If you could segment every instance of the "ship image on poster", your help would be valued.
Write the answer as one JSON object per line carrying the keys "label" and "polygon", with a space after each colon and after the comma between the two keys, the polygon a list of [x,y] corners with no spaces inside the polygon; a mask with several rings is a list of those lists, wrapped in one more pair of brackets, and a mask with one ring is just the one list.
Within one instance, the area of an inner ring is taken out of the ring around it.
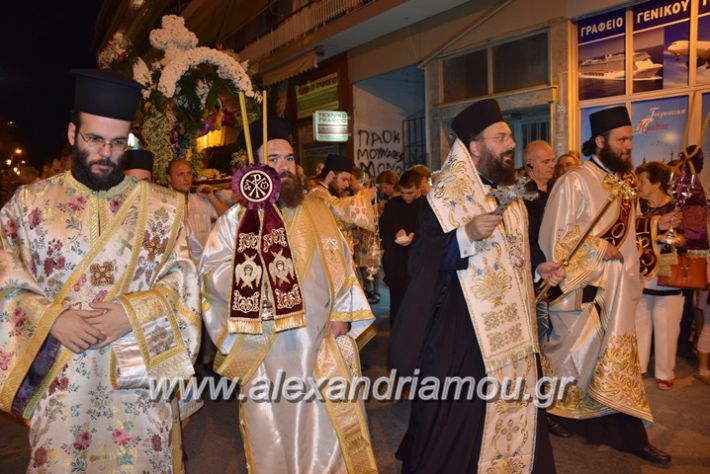
{"label": "ship image on poster", "polygon": [[[688,86],[688,70],[687,46],[689,42],[690,24],[690,0],[666,1],[657,0],[637,5],[633,10],[634,20],[633,25],[634,29],[633,44],[636,52],[648,55],[648,61],[661,66],[655,77],[647,77],[643,80],[634,81],[633,93]],[[686,55],[682,58],[683,46],[686,46]]]}
{"label": "ship image on poster", "polygon": [[[623,81],[625,78],[625,53],[616,53],[602,57],[590,58],[580,62],[579,69],[579,74],[581,78],[587,79],[610,80],[619,80]],[[663,79],[659,74],[664,65],[655,63],[648,52],[644,51],[639,52],[634,52],[633,67],[633,81]]]}
{"label": "ship image on poster", "polygon": [[625,48],[625,10],[621,9],[582,20],[578,22],[578,56],[579,100],[585,100],[625,94],[625,81],[626,77],[625,64],[626,53]]}

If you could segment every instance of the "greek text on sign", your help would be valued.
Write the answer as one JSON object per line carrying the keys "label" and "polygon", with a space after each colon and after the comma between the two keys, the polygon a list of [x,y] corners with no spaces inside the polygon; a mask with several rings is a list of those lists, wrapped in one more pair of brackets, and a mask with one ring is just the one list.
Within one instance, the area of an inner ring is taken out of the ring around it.
{"label": "greek text on sign", "polygon": [[348,115],[346,111],[319,110],[321,111],[315,111],[313,118],[314,136],[316,142],[347,142],[349,137],[348,134]]}
{"label": "greek text on sign", "polygon": [[636,27],[644,27],[655,26],[661,23],[687,18],[689,14],[690,4],[690,0],[681,0],[672,2],[651,2],[639,5],[634,8],[635,23]]}
{"label": "greek text on sign", "polygon": [[601,22],[597,24],[587,25],[580,28],[580,36],[584,38],[589,35],[596,34],[623,28],[624,24],[624,17],[616,17],[618,18],[609,19],[605,21]]}

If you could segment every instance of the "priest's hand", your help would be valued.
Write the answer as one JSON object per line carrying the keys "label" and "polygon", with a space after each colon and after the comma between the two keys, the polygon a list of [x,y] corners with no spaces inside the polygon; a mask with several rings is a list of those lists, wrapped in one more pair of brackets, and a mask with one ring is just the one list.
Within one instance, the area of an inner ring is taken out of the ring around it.
{"label": "priest's hand", "polygon": [[100,330],[87,322],[87,318],[100,315],[102,311],[71,309],[67,309],[58,316],[50,330],[50,334],[71,351],[77,354],[82,353],[91,347],[101,342],[106,337]]}
{"label": "priest's hand", "polygon": [[542,279],[548,283],[553,287],[558,285],[562,281],[566,275],[566,271],[560,263],[550,262],[544,262],[539,264],[536,270],[538,274],[542,277]]}
{"label": "priest's hand", "polygon": [[475,217],[465,225],[465,231],[470,241],[479,241],[488,238],[493,232],[498,224],[500,224],[503,216],[494,214],[482,214]]}
{"label": "priest's hand", "polygon": [[128,317],[122,305],[117,303],[107,303],[97,302],[90,305],[94,309],[99,310],[99,314],[86,317],[85,320],[105,335],[105,339],[100,343],[92,348],[97,349],[102,348],[114,342],[132,330]]}
{"label": "priest's hand", "polygon": [[623,263],[624,259],[623,255],[620,252],[614,245],[608,244],[603,257],[603,261],[618,260]]}
{"label": "priest's hand", "polygon": [[344,322],[329,321],[328,329],[334,338],[347,333],[349,329],[348,323]]}

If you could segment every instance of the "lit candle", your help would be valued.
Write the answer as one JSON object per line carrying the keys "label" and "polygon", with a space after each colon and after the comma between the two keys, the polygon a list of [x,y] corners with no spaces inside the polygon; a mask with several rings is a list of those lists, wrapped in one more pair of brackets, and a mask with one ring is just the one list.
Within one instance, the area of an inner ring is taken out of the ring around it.
{"label": "lit candle", "polygon": [[254,164],[254,159],[252,151],[249,127],[248,117],[246,108],[246,104],[245,95],[243,91],[239,91],[239,97],[241,112],[243,127],[245,138],[245,144],[247,149],[247,153],[248,159],[250,164]]}
{"label": "lit candle", "polygon": [[263,118],[263,122],[262,159],[262,163],[268,164],[268,144],[267,121],[267,92],[265,89],[262,94]]}

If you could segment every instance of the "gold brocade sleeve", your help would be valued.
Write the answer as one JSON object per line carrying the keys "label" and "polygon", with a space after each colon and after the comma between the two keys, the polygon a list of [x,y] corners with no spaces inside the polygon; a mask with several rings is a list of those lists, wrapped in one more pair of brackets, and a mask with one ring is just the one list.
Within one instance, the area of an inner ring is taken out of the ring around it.
{"label": "gold brocade sleeve", "polygon": [[3,208],[0,212],[0,409],[7,412],[11,411],[13,399],[23,380],[46,339],[55,320],[65,308],[60,304],[53,304],[37,283],[29,270],[34,263],[29,241],[21,217],[28,214],[21,204],[23,195],[28,192],[27,188],[21,188]]}
{"label": "gold brocade sleeve", "polygon": [[376,211],[370,200],[367,189],[363,188],[353,196],[339,198],[331,195],[326,188],[318,186],[309,193],[309,197],[322,200],[334,215],[338,221],[350,226],[360,227],[371,232],[375,231],[377,215]]}
{"label": "gold brocade sleeve", "polygon": [[332,214],[322,202],[311,201],[304,204],[304,208],[317,234],[318,250],[328,277],[332,301],[329,318],[331,321],[346,322],[352,323],[349,335],[357,341],[357,345],[361,348],[375,336],[374,317],[366,297],[355,274],[354,264],[349,247],[338,227]]}
{"label": "gold brocade sleeve", "polygon": [[[590,208],[590,203],[585,202],[585,196],[589,196],[582,178],[574,172],[563,176],[555,185],[547,202],[541,227],[539,240],[540,248],[548,259],[560,262],[569,254],[595,217]],[[603,239],[596,237],[592,233],[570,261],[566,269],[566,276],[559,286],[562,292],[566,294],[589,285],[602,286],[605,269],[603,257],[609,244]],[[613,214],[616,210],[610,209],[608,214]]]}
{"label": "gold brocade sleeve", "polygon": [[[340,259],[344,259],[342,266],[344,273],[341,284],[335,286],[334,291],[334,301],[329,320],[336,321],[351,322],[371,319],[375,318],[362,288],[355,274],[352,257],[346,241],[341,238],[339,243],[341,248],[341,252]],[[335,266],[331,261],[326,262],[331,273]]]}
{"label": "gold brocade sleeve", "polygon": [[194,375],[193,363],[199,348],[201,329],[198,278],[195,266],[190,257],[184,224],[180,228],[174,249],[169,255],[153,287],[149,290],[121,295],[118,300],[126,310],[133,332],[113,344],[113,381],[115,388],[148,388],[148,379],[175,378],[183,379]]}

